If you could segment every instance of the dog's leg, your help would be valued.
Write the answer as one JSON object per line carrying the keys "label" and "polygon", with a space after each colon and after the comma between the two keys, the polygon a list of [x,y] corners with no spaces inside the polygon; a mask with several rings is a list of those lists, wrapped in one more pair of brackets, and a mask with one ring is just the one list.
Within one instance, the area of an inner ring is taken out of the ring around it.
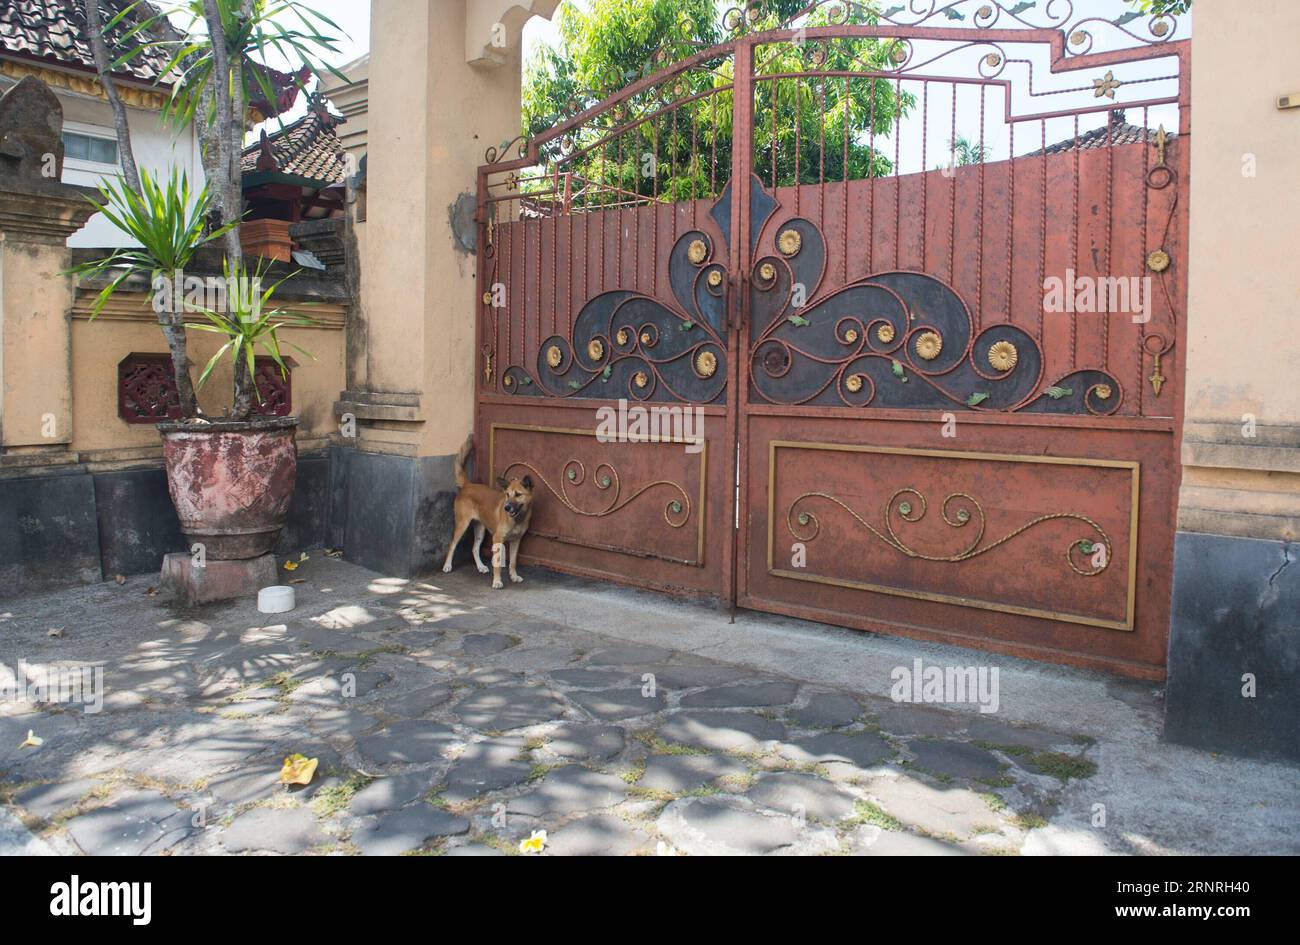
{"label": "dog's leg", "polygon": [[461,539],[469,527],[470,521],[466,519],[462,521],[459,511],[457,511],[456,520],[453,532],[453,536],[449,546],[445,562],[442,569],[444,573],[450,573],[452,570],[452,561],[455,550]]}
{"label": "dog's leg", "polygon": [[517,554],[520,542],[520,539],[515,539],[509,543],[509,574],[510,580],[514,583],[520,583],[524,580],[517,572]]}
{"label": "dog's leg", "polygon": [[503,584],[501,577],[501,568],[505,564],[506,552],[506,545],[494,542],[492,546],[492,572],[493,576],[492,585],[492,589],[503,589]]}
{"label": "dog's leg", "polygon": [[475,521],[474,525],[475,529],[475,534],[473,550],[473,556],[479,573],[484,574],[488,573],[489,569],[481,560],[480,551],[485,535],[485,527],[482,522]]}

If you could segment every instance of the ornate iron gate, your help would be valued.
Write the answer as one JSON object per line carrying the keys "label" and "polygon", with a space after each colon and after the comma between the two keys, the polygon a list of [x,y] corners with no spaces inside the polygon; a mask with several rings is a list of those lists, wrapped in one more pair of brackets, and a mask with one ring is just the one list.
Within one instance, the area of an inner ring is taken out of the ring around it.
{"label": "ornate iron gate", "polygon": [[[1068,2],[1015,5],[920,2],[876,13],[842,2],[819,2],[774,29],[759,4],[728,13],[733,39],[707,49],[664,51],[660,70],[594,102],[539,137],[490,152],[480,175],[478,442],[492,474],[528,469],[542,491],[524,556],[549,567],[836,623],[1157,678],[1163,674],[1179,464],[1190,50],[1172,18],[1076,19]],[[1100,33],[1129,45],[1095,52]]]}

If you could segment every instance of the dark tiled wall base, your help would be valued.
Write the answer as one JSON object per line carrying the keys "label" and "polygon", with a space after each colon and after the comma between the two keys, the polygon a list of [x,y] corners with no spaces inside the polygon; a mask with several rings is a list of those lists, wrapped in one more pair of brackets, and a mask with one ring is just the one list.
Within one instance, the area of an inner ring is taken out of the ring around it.
{"label": "dark tiled wall base", "polygon": [[[164,554],[187,549],[167,491],[165,472],[159,467],[141,467],[133,469],[92,473],[80,468],[33,476],[0,479],[0,596],[110,579],[116,574],[158,573]],[[329,477],[329,453],[300,454],[295,494],[276,551],[280,555],[320,546],[325,543]]]}
{"label": "dark tiled wall base", "polygon": [[[1175,573],[1166,698],[1165,738],[1173,742],[1241,756],[1300,760],[1300,562],[1296,543],[1180,532],[1175,543]],[[1255,698],[1243,697],[1243,675],[1254,674],[1256,689]]]}

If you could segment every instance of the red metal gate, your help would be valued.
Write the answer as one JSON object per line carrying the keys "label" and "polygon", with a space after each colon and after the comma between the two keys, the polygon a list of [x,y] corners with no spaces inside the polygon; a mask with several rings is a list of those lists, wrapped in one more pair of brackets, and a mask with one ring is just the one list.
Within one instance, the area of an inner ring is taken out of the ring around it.
{"label": "red metal gate", "polygon": [[[839,2],[816,4],[778,27],[756,6],[730,13],[731,41],[696,51],[584,109],[538,138],[513,143],[480,170],[480,387],[477,430],[492,475],[527,469],[542,490],[524,557],[551,567],[836,623],[1158,678],[1163,674],[1179,464],[1185,271],[1189,48],[1168,16],[1116,23],[1073,18],[1067,2],[1046,7],[1047,23],[1028,23],[1028,4],[921,3],[875,15]],[[1137,41],[1102,53],[1092,48],[1101,37]]]}

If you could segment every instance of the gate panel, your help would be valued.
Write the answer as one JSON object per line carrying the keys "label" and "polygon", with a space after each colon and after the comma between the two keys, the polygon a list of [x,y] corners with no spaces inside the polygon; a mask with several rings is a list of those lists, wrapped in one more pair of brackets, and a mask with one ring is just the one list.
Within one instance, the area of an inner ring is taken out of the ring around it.
{"label": "gate panel", "polygon": [[602,100],[573,101],[570,116],[538,139],[491,150],[479,176],[479,341],[481,356],[476,427],[478,465],[485,476],[531,475],[538,496],[531,529],[520,550],[524,560],[556,569],[672,591],[730,599],[734,555],[734,320],[730,315],[730,221],[724,194],[732,173],[732,87],[723,79],[731,48],[706,50]]}
{"label": "gate panel", "polygon": [[[750,269],[745,318],[740,604],[812,619],[1157,678],[1163,675],[1167,634],[1182,392],[1179,343],[1185,284],[1187,49],[1160,18],[1144,46],[1092,55],[1088,29],[1112,27],[1102,21],[1029,29],[996,3],[981,7],[972,27],[948,28],[926,22],[941,11],[921,4],[866,26],[805,13],[788,32],[754,35],[752,204],[770,204]],[[815,164],[797,156],[811,146]]]}
{"label": "gate panel", "polygon": [[[1179,469],[1191,50],[1173,17],[1076,17],[1071,4],[913,3],[876,11],[838,0],[817,0],[783,25],[759,2],[727,13],[728,43],[658,58],[680,62],[620,89],[577,100],[546,134],[490,151],[479,175],[478,462],[490,476],[527,470],[540,485],[534,531],[521,550],[526,559],[555,568],[853,626],[1160,678],[1163,674]],[[601,433],[619,402],[682,413],[667,437],[632,426],[613,439]],[[1106,32],[1107,51],[1094,51],[1093,33]]]}

